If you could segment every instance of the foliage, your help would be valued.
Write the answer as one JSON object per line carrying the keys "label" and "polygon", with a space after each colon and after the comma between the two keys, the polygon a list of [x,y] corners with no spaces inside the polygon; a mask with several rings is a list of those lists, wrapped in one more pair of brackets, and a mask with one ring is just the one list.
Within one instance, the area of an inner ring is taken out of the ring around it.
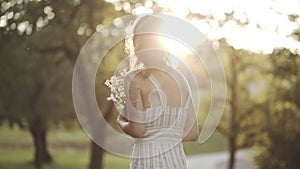
{"label": "foliage", "polygon": [[35,0],[4,0],[0,2],[1,6],[0,14],[1,18],[0,31],[0,36],[1,38],[6,35],[18,34],[21,35],[29,35],[36,31],[39,31],[50,22],[55,18],[55,14],[51,5],[51,1],[41,0],[43,1]]}
{"label": "foliage", "polygon": [[[0,118],[1,122],[8,120],[12,125],[14,123],[23,128],[29,128],[29,124],[32,120],[32,118],[35,114],[44,117],[40,120],[44,120],[56,125],[60,122],[66,123],[70,117],[73,119],[75,118],[73,111],[71,99],[70,80],[71,82],[72,66],[67,60],[61,60],[60,56],[45,55],[41,57],[24,43],[25,44],[21,44],[15,39],[11,39],[10,41],[6,41],[5,45],[1,51],[2,60],[1,64],[2,70],[0,73],[1,82],[0,86],[1,94],[1,103],[4,105],[1,110],[0,115],[4,118]],[[23,42],[27,40],[27,37],[23,38]]]}
{"label": "foliage", "polygon": [[252,146],[256,139],[256,135],[261,132],[260,126],[263,125],[263,117],[261,111],[264,99],[264,85],[262,85],[264,82],[263,78],[260,74],[260,67],[262,62],[265,58],[263,56],[256,54],[252,54],[246,51],[240,50],[234,50],[225,44],[221,48],[222,53],[221,57],[223,61],[225,68],[228,93],[227,97],[227,101],[222,119],[218,127],[218,129],[227,139],[230,156],[228,169],[234,168],[236,150],[243,148]]}
{"label": "foliage", "polygon": [[99,31],[103,25],[111,21],[123,13],[116,13],[112,6],[104,1],[94,0],[88,0],[84,1],[72,0],[59,1],[51,0],[8,0],[0,2],[1,9],[0,12],[0,27],[1,49],[0,54],[3,60],[2,64],[4,69],[0,74],[1,83],[0,85],[1,95],[0,114],[2,122],[8,120],[12,125],[17,124],[21,127],[30,129],[36,145],[36,161],[38,168],[43,162],[43,154],[49,157],[46,146],[46,134],[49,124],[55,124],[50,126],[61,124],[74,124],[68,122],[74,120],[76,116],[73,109],[71,93],[71,87],[72,67],[76,60],[81,48],[84,43],[95,31]]}
{"label": "foliage", "polygon": [[264,132],[259,136],[260,140],[256,145],[257,153],[255,158],[258,166],[257,168],[270,169],[276,168],[279,169],[296,169],[299,165],[300,139],[300,111],[299,98],[300,92],[299,88],[300,80],[300,60],[299,56],[291,54],[291,53],[285,50],[281,50],[268,57],[272,65],[268,73],[269,75],[267,95],[268,95],[268,100],[264,103],[268,106],[265,112],[266,120],[266,125],[264,128]]}

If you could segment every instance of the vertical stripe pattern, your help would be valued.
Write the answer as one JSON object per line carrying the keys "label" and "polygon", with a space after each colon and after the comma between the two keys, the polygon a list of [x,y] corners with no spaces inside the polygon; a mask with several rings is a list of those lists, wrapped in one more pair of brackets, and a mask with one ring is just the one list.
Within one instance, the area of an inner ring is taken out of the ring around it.
{"label": "vertical stripe pattern", "polygon": [[[160,95],[160,100],[163,106],[158,107],[154,107],[146,109],[144,113],[144,117],[147,123],[146,127],[146,131],[145,138],[136,139],[136,141],[133,147],[132,155],[130,163],[130,169],[187,169],[186,159],[182,144],[183,132],[184,123],[186,118],[185,105],[182,107],[173,107],[167,106],[163,101]],[[150,76],[150,79],[157,89],[161,89],[159,84],[154,77]]]}
{"label": "vertical stripe pattern", "polygon": [[[165,107],[164,111],[159,118],[156,119],[147,124],[145,138],[136,139],[132,153],[130,165],[130,169],[187,169],[186,159],[181,140],[183,135],[183,127],[185,119],[185,112],[183,108],[177,107]],[[161,107],[156,107],[147,110],[147,114],[155,116],[155,112],[160,111],[157,109],[164,109]],[[151,116],[148,117],[151,118]]]}

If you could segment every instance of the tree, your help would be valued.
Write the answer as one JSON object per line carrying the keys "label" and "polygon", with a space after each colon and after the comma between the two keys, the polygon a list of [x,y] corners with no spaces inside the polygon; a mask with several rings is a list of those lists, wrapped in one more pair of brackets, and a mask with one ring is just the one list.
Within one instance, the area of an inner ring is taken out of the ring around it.
{"label": "tree", "polygon": [[269,169],[273,168],[282,169],[296,169],[299,165],[299,160],[300,145],[299,141],[300,137],[300,101],[299,97],[300,93],[300,68],[299,70],[300,61],[299,56],[292,53],[286,49],[281,49],[276,51],[268,57],[271,66],[265,74],[268,79],[267,87],[267,92],[268,100],[264,101],[266,106],[264,116],[265,114],[266,124],[263,128],[263,133],[259,137],[259,142],[256,143],[257,152],[255,158],[258,168]]}
{"label": "tree", "polygon": [[255,141],[255,137],[257,133],[261,132],[259,126],[263,124],[260,111],[263,107],[261,95],[258,91],[264,87],[260,85],[261,78],[259,74],[261,65],[259,61],[264,59],[262,56],[251,54],[246,51],[239,50],[235,50],[228,46],[225,45],[221,47],[221,57],[224,62],[226,75],[228,97],[227,98],[227,102],[222,119],[217,129],[222,134],[227,138],[229,151],[229,156],[228,169],[233,169],[235,162],[235,153],[237,149],[248,147],[253,145]]}
{"label": "tree", "polygon": [[57,124],[61,122],[65,123],[76,118],[73,112],[72,103],[70,99],[71,95],[71,90],[65,90],[71,86],[68,82],[72,73],[72,68],[70,63],[66,61],[62,61],[58,58],[47,55],[40,57],[38,53],[30,52],[29,49],[19,43],[17,37],[4,42],[1,52],[1,67],[3,68],[0,74],[1,84],[0,83],[2,109],[0,109],[1,121],[8,120],[12,127],[15,124],[24,129],[28,129],[30,132],[33,138],[35,150],[35,163],[38,168],[43,164],[52,162],[52,158],[48,151],[47,146],[46,136],[49,125],[55,126]]}
{"label": "tree", "polygon": [[[62,1],[18,1],[11,0],[7,1],[1,1],[1,14],[0,36],[2,45],[1,48],[7,48],[7,50],[1,50],[1,56],[7,55],[7,60],[13,64],[19,64],[20,70],[11,76],[3,75],[7,83],[1,89],[6,90],[6,86],[13,91],[17,91],[22,83],[21,79],[28,79],[28,88],[33,89],[18,93],[14,92],[1,96],[4,100],[12,96],[15,100],[10,99],[11,103],[5,102],[1,105],[4,113],[2,113],[3,119],[7,119],[13,124],[18,124],[22,127],[26,122],[31,130],[33,137],[37,139],[42,137],[41,141],[36,141],[36,148],[37,152],[36,159],[36,164],[39,168],[44,162],[51,162],[50,156],[46,149],[46,134],[48,123],[52,121],[56,122],[57,119],[45,118],[49,116],[42,116],[40,112],[49,113],[40,109],[45,106],[55,105],[55,101],[61,101],[61,97],[53,98],[44,96],[48,93],[52,94],[50,91],[55,89],[47,87],[50,80],[45,76],[51,72],[54,79],[60,79],[60,75],[66,75],[69,80],[66,88],[70,89],[71,80],[69,75],[63,74],[71,70],[71,68],[66,71],[55,72],[55,65],[59,65],[69,63],[74,64],[79,54],[80,49],[84,43],[91,35],[105,24],[120,16],[123,12],[116,12],[112,6],[103,1],[94,0],[76,1],[78,0]],[[103,158],[93,155],[103,154],[103,149],[92,143],[91,151],[100,153],[92,153],[90,168],[101,168],[101,163],[96,162]],[[32,107],[26,108],[26,113],[22,110],[26,104],[21,102],[19,107],[21,110],[8,111],[14,107],[15,101],[21,100],[29,95],[32,96],[26,101],[31,102]],[[16,79],[20,79],[20,83],[14,87],[9,85],[16,83]],[[41,102],[43,103],[39,109],[35,107]],[[106,101],[106,96],[102,96],[101,99]],[[40,151],[39,145],[45,148]],[[8,72],[10,72],[11,67],[7,67]],[[72,101],[70,97],[64,100]],[[105,113],[109,114],[110,109],[108,109]],[[24,74],[19,72],[26,70]],[[62,94],[71,90],[65,90]],[[12,47],[23,46],[16,48],[12,49]],[[63,111],[58,109],[57,113]],[[41,129],[41,131],[32,131],[35,130]],[[61,116],[52,116],[56,118]],[[11,55],[8,54],[10,50]]]}

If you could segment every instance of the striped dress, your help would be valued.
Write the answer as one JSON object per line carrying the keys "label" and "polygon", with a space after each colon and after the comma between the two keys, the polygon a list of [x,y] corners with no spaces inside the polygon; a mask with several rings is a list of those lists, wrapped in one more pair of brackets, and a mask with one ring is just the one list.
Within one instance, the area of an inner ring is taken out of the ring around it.
{"label": "striped dress", "polygon": [[[187,105],[180,107],[171,107],[164,104],[161,106],[149,108],[145,110],[145,119],[150,121],[146,125],[146,133],[144,138],[139,138],[135,140],[135,144],[133,146],[132,155],[131,153],[130,169],[186,169],[187,167],[185,154],[183,150],[182,140],[183,136],[183,132],[184,122],[186,118],[186,109]],[[150,79],[156,87],[160,89],[158,82],[154,78],[150,76]],[[159,93],[160,100],[162,100],[161,96]]]}

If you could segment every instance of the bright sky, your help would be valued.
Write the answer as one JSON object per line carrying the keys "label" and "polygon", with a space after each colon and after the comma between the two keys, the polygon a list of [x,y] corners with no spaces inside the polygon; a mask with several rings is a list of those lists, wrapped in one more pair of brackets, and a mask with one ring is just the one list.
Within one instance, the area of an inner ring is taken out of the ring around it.
{"label": "bright sky", "polygon": [[[194,19],[190,21],[203,32],[209,39],[214,40],[222,38],[225,38],[230,45],[237,49],[246,49],[255,52],[262,52],[268,54],[272,52],[275,47],[284,47],[289,49],[294,53],[300,54],[300,40],[295,37],[291,36],[292,32],[295,32],[296,29],[300,30],[300,0],[153,0],[158,3],[160,7],[171,9],[173,14],[184,19],[189,10],[193,12],[206,16],[212,16],[213,19],[204,18],[202,19]],[[234,12],[233,19],[220,26],[220,22],[224,21],[226,13],[230,13]],[[299,16],[295,23],[289,20],[288,15],[295,15]],[[242,23],[249,22],[244,25],[239,24],[235,21],[237,20]]]}

